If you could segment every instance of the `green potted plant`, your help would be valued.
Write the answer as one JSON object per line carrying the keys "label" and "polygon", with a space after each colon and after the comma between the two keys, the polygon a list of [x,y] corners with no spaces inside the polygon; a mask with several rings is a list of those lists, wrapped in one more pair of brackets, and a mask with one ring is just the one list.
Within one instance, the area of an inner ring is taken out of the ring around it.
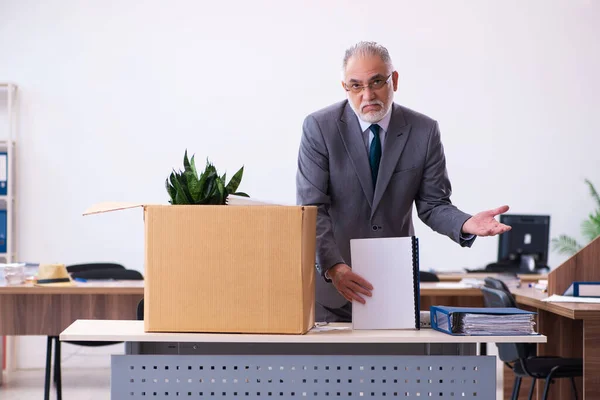
{"label": "green potted plant", "polygon": [[165,185],[170,198],[169,203],[173,205],[223,205],[227,204],[227,198],[230,194],[239,196],[250,197],[245,193],[237,191],[242,179],[244,166],[242,166],[233,176],[227,184],[226,181],[226,174],[219,175],[214,165],[207,158],[207,163],[203,172],[199,175],[195,165],[194,154],[189,160],[186,149],[183,162],[184,170],[176,171],[174,170],[166,180]]}
{"label": "green potted plant", "polygon": [[[595,201],[598,207],[598,208],[591,213],[588,218],[582,222],[581,226],[582,234],[589,243],[600,235],[600,196],[590,181],[586,179],[585,182],[588,186],[592,197]],[[572,255],[579,251],[582,247],[573,237],[563,234],[557,238],[553,238],[552,241],[553,250],[561,254]]]}

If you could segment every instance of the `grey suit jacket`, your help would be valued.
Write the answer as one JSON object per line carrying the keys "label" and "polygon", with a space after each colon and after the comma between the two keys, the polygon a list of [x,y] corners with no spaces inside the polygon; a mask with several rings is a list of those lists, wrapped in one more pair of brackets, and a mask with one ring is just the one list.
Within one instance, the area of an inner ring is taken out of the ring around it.
{"label": "grey suit jacket", "polygon": [[[475,238],[467,241],[461,239],[460,232],[462,225],[471,216],[455,208],[450,201],[451,187],[446,168],[444,152],[437,122],[426,116],[393,103],[392,114],[385,141],[375,189],[372,181],[368,156],[357,116],[346,100],[318,111],[306,117],[298,155],[298,166],[296,180],[298,205],[318,205],[316,262],[322,275],[335,264],[342,263],[352,265],[350,254],[350,239],[413,236],[412,207],[414,201],[420,219],[436,232],[446,235],[462,246],[470,246]],[[333,286],[323,278],[316,281],[316,302],[332,308],[340,307],[347,302]]]}

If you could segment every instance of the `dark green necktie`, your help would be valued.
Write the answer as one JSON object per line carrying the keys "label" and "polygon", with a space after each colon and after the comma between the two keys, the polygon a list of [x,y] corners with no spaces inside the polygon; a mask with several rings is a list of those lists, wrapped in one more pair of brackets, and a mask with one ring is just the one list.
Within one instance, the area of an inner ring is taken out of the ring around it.
{"label": "dark green necktie", "polygon": [[369,158],[371,169],[372,178],[373,184],[374,188],[376,184],[379,167],[382,152],[381,143],[379,135],[380,127],[378,124],[372,124],[369,128],[374,136],[372,140],[370,145]]}

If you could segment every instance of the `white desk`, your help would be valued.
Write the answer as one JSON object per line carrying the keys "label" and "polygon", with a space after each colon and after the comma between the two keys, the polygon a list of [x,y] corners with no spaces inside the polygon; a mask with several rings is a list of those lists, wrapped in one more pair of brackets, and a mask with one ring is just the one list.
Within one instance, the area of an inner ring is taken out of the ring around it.
{"label": "white desk", "polygon": [[[523,342],[545,343],[546,336],[477,337],[451,336],[432,330],[352,331],[349,324],[331,324],[340,330],[312,331],[304,335],[144,333],[142,321],[77,320],[60,335],[60,340],[79,341],[123,341],[128,343],[126,355],[112,355],[111,394],[113,399],[135,399],[183,397],[187,399],[218,398],[302,398],[323,399],[357,397],[379,398],[386,397],[417,397],[495,399],[496,387],[496,365],[494,356],[476,356],[472,351],[476,343]],[[454,348],[455,354],[447,351]]]}
{"label": "white desk", "polygon": [[332,323],[326,326],[332,330],[322,330],[314,329],[303,335],[251,334],[180,333],[164,333],[144,332],[143,321],[111,320],[77,320],[60,334],[60,341],[113,341],[136,342],[194,342],[217,343],[363,343],[511,343],[546,343],[546,337],[542,335],[522,336],[452,336],[431,329],[413,330],[352,330],[350,323]]}

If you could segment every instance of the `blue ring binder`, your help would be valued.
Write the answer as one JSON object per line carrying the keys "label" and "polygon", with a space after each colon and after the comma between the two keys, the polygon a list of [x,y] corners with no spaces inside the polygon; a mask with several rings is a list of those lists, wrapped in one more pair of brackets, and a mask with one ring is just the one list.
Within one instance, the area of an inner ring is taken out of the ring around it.
{"label": "blue ring binder", "polygon": [[[509,317],[516,315],[533,315],[537,313],[517,308],[493,308],[483,307],[479,308],[459,307],[435,306],[430,307],[432,329],[452,335],[463,336],[489,336],[502,335],[506,336],[517,335],[519,336],[529,334],[536,335],[539,333],[527,333],[523,332],[507,333],[506,330],[498,330],[499,333],[489,332],[491,333],[471,334],[460,330],[459,325],[460,318],[470,314],[505,316]],[[525,330],[525,325],[522,329]]]}

